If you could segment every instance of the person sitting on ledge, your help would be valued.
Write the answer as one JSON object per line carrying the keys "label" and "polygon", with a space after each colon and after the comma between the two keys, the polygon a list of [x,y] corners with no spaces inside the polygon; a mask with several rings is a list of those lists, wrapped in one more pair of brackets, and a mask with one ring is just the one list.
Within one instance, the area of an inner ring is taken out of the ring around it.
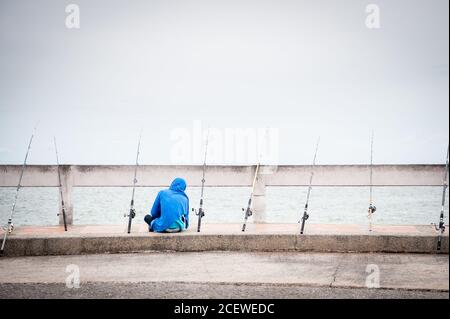
{"label": "person sitting on ledge", "polygon": [[150,213],[144,217],[144,221],[149,225],[149,231],[160,232],[170,232],[170,233],[183,231],[189,227],[189,197],[185,194],[186,186],[186,181],[181,178],[175,178],[168,189],[159,191],[159,192],[155,200]]}

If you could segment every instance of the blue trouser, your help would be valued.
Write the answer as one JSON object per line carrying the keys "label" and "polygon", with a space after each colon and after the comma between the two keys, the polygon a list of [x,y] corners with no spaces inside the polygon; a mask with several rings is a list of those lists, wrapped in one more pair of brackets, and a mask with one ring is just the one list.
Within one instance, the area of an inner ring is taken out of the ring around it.
{"label": "blue trouser", "polygon": [[[153,216],[149,214],[144,217],[144,221],[149,225],[149,231],[152,232],[153,232],[153,229],[151,227],[151,222],[155,219],[152,217]],[[164,232],[168,232],[172,233],[175,232],[179,232],[182,230],[178,228],[176,229],[169,229]],[[184,222],[184,218],[183,216],[183,220]]]}

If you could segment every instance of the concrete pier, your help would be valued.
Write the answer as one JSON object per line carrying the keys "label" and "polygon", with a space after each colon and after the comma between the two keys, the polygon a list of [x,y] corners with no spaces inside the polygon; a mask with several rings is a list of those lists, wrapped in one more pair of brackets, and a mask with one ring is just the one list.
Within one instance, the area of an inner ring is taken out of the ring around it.
{"label": "concrete pier", "polygon": [[[444,235],[441,253],[436,252],[437,236],[433,226],[375,226],[370,234],[366,227],[355,225],[328,225],[308,224],[306,235],[298,235],[299,224],[249,224],[246,233],[241,232],[241,224],[205,224],[200,234],[193,229],[182,233],[172,234],[149,233],[146,225],[134,223],[131,234],[126,234],[125,225],[101,226],[97,225],[71,226],[66,233],[61,226],[37,227],[18,227],[8,238],[4,257],[0,258],[0,298],[265,298],[430,298],[449,299],[449,287],[448,230]],[[79,289],[66,285],[73,271],[79,275]]]}
{"label": "concrete pier", "polygon": [[[9,298],[276,298],[449,298],[449,264],[448,255],[392,254],[360,254],[276,252],[150,252],[149,253],[66,256],[26,257],[0,259],[0,299]],[[78,289],[66,284],[75,270],[79,280]]]}
{"label": "concrete pier", "polygon": [[[126,234],[126,225],[72,225],[74,215],[72,195],[74,187],[131,186],[134,166],[95,166],[61,165],[63,195],[69,227],[67,232],[60,226],[38,227],[34,226],[18,227],[8,236],[4,257],[0,258],[0,298],[261,298],[448,298],[449,264],[449,226],[442,238],[442,249],[437,251],[437,233],[432,225],[374,225],[372,233],[368,231],[367,226],[308,224],[304,235],[299,234],[299,224],[265,224],[265,198],[267,186],[308,186],[311,166],[262,167],[262,173],[258,176],[253,199],[254,223],[248,224],[246,232],[241,231],[242,224],[218,224],[204,223],[200,234],[193,227],[185,232],[173,234],[148,233],[147,225],[135,220],[131,234]],[[374,186],[441,186],[444,169],[443,165],[376,165],[374,169]],[[365,165],[316,166],[314,186],[368,186],[369,167]],[[138,169],[138,186],[167,186],[174,176],[184,176],[190,186],[201,186],[201,166],[143,166]],[[255,166],[208,166],[206,186],[251,186]],[[56,166],[29,166],[25,171],[22,187],[58,187]],[[0,165],[0,187],[16,187],[20,166]],[[81,288],[67,288],[68,265],[79,270]],[[376,274],[378,286],[374,287],[367,283]]]}
{"label": "concrete pier", "polygon": [[134,224],[130,235],[125,232],[125,225],[109,226],[71,226],[66,233],[61,226],[37,227],[19,227],[9,237],[5,250],[5,256],[79,255],[85,254],[117,253],[143,251],[171,251],[182,252],[205,251],[243,251],[252,252],[271,251],[276,252],[285,251],[308,252],[357,252],[362,253],[371,252],[447,254],[449,245],[448,228],[442,240],[442,248],[440,252],[436,252],[437,234],[432,225],[413,226],[385,226],[375,225],[372,232],[368,232],[367,227],[355,225],[331,225],[309,224],[304,235],[299,235],[299,224],[249,224],[246,232],[241,231],[241,224],[204,224],[201,233],[192,228],[185,232],[173,234],[149,233],[146,224]]}

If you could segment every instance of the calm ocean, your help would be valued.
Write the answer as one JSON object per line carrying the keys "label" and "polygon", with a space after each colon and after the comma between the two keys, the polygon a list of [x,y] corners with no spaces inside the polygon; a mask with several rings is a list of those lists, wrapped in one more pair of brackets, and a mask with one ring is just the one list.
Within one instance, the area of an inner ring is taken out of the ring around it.
{"label": "calm ocean", "polygon": [[[378,224],[428,224],[438,221],[441,203],[442,187],[374,187],[374,204],[378,207],[372,221]],[[366,224],[369,191],[367,187],[315,187],[312,191],[310,202],[310,223],[358,224]],[[126,224],[123,214],[128,212],[132,188],[118,187],[74,188],[74,224]],[[20,191],[14,219],[14,225],[55,225],[59,222],[56,215],[58,208],[58,188],[24,188]],[[246,205],[251,189],[246,187],[206,187],[204,207],[206,212],[205,223],[225,223],[240,222],[244,219],[241,209]],[[266,195],[267,209],[267,222],[296,223],[300,219],[306,196],[307,187],[268,187]],[[152,202],[160,188],[143,187],[137,189],[135,202],[137,213],[136,223],[141,223],[144,215],[150,210]],[[10,211],[15,192],[15,188],[0,188],[0,224],[6,224]],[[197,207],[200,193],[200,188],[187,188],[191,207]],[[448,225],[448,200],[447,196],[445,221]]]}

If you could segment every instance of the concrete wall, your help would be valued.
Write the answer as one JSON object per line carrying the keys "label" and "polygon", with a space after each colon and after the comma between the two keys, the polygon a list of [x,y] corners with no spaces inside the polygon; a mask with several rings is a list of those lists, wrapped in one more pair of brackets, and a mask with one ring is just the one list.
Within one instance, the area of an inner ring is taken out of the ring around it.
{"label": "concrete wall", "polygon": [[[68,223],[72,223],[73,218],[72,187],[131,186],[134,172],[135,165],[60,165],[62,180],[63,197],[66,204],[66,212]],[[438,186],[442,185],[445,169],[444,165],[374,165],[373,170],[373,186]],[[253,198],[254,222],[265,222],[265,186],[308,186],[312,166],[300,166],[262,166],[257,181]],[[189,186],[201,186],[202,166],[143,165],[138,167],[137,180],[137,186],[167,186],[175,176],[185,177]],[[319,165],[314,168],[313,186],[365,186],[369,184],[369,165]],[[256,166],[207,166],[205,186],[251,186]],[[53,165],[28,165],[23,176],[22,187],[58,187],[57,166]],[[21,165],[0,165],[0,187],[17,187]],[[59,222],[62,223],[62,215]]]}
{"label": "concrete wall", "polygon": [[[437,186],[442,185],[445,167],[441,165],[373,165],[373,185],[378,186]],[[94,186],[131,186],[134,170],[134,165],[119,165],[115,166],[105,165],[61,165],[61,172],[63,177],[69,179],[73,187]],[[313,185],[320,186],[363,186],[369,184],[369,165],[318,165],[315,169]],[[201,186],[201,180],[202,166],[179,166],[143,165],[138,167],[138,186],[167,186],[174,177],[181,176],[185,178],[190,186]],[[290,166],[262,167],[260,171],[260,178],[264,178],[264,186],[308,186],[311,166]],[[255,166],[208,166],[206,173],[206,186],[250,186],[252,182]],[[28,165],[25,171],[22,184],[24,187],[33,186],[58,186],[57,175],[57,166],[51,165]],[[17,186],[21,165],[0,165],[0,187],[13,187]]]}
{"label": "concrete wall", "polygon": [[[219,235],[207,234],[182,234],[159,235],[153,236],[146,234],[116,234],[100,236],[79,235],[55,236],[10,236],[4,255],[13,257],[22,256],[67,255],[93,254],[100,253],[117,253],[143,251],[176,251],[180,252],[203,251],[289,251],[312,252],[343,252],[376,253],[380,252],[399,253],[436,253],[436,236],[379,235],[334,235],[318,234],[312,235],[280,234],[223,234]],[[448,236],[444,236],[440,253],[448,254]]]}

